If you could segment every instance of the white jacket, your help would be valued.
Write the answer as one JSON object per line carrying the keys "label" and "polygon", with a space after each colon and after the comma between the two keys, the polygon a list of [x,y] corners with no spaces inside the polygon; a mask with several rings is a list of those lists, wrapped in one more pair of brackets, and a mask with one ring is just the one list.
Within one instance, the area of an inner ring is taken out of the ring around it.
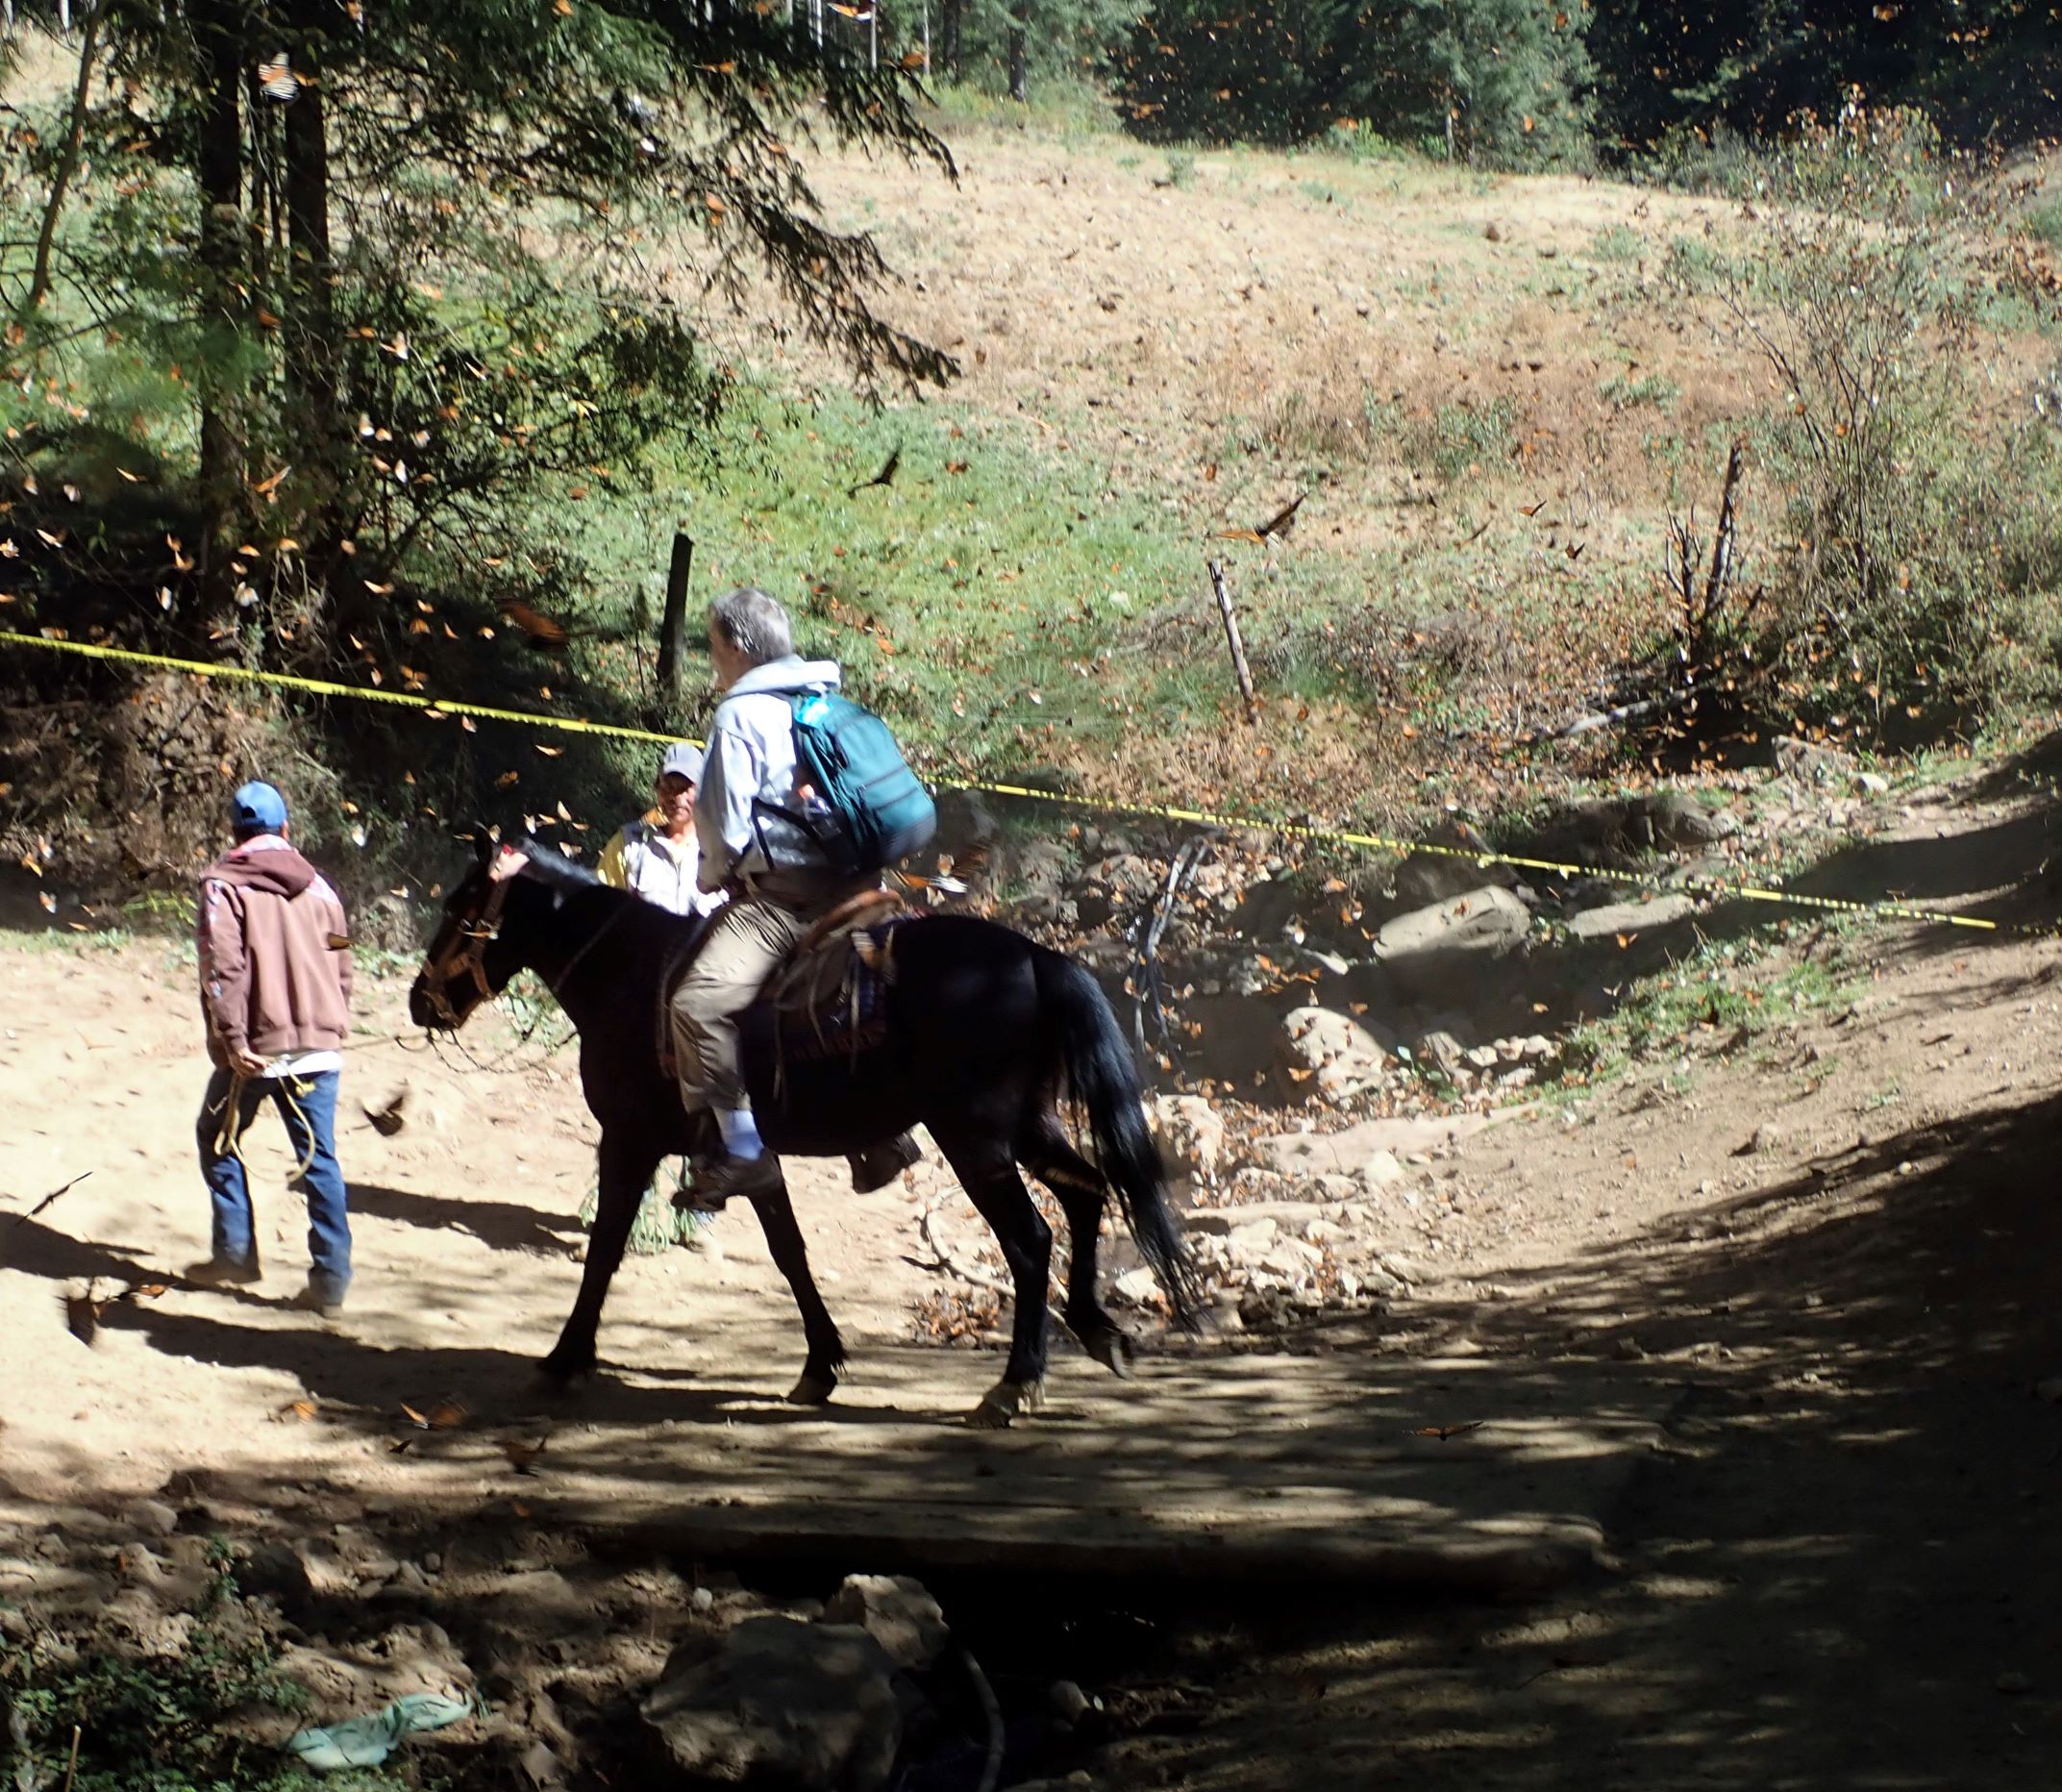
{"label": "white jacket", "polygon": [[836,662],[788,657],[752,668],[731,686],[712,717],[695,807],[700,848],[700,888],[717,891],[733,879],[768,885],[766,892],[777,900],[809,893],[799,886],[808,881],[790,871],[773,872],[760,846],[758,803],[788,809],[796,805],[792,694],[839,687],[840,672]]}
{"label": "white jacket", "polygon": [[725,902],[722,892],[702,892],[698,883],[700,857],[697,836],[692,834],[677,843],[667,836],[656,811],[625,825],[608,844],[597,871],[603,881],[678,914],[707,914]]}

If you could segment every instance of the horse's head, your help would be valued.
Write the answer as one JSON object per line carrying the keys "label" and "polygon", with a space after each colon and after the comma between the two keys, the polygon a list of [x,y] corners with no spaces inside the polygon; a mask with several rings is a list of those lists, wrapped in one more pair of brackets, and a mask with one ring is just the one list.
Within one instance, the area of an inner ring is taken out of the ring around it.
{"label": "horse's head", "polygon": [[501,936],[502,921],[513,879],[500,868],[501,850],[494,835],[484,826],[472,830],[475,861],[445,902],[443,913],[410,990],[410,1014],[415,1024],[434,1031],[456,1032],[481,1004],[499,994],[522,964]]}

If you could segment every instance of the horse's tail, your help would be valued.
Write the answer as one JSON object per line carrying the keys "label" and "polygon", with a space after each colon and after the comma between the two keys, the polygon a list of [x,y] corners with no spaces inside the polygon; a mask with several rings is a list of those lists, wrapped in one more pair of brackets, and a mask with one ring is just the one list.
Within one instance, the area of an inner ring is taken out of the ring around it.
{"label": "horse's tail", "polygon": [[1142,1091],[1127,1043],[1102,988],[1086,969],[1062,955],[1035,947],[1032,958],[1040,1003],[1056,1020],[1058,1050],[1070,1103],[1086,1118],[1085,1133],[1095,1163],[1114,1190],[1131,1236],[1169,1299],[1176,1321],[1186,1330],[1198,1329],[1199,1293],[1195,1271],[1165,1196],[1163,1165],[1144,1118]]}

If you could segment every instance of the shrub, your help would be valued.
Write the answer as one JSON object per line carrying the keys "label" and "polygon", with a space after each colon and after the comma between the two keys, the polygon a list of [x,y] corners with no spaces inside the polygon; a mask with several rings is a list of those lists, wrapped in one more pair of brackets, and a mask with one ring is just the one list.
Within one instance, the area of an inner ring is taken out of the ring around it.
{"label": "shrub", "polygon": [[1714,289],[1723,315],[1776,377],[1783,408],[1762,427],[1760,447],[1784,507],[1774,551],[1764,557],[1772,621],[1764,646],[1786,711],[1838,732],[1897,739],[1963,729],[2040,678],[2051,624],[2043,619],[2062,586],[2062,549],[2043,521],[2062,496],[2062,460],[2052,433],[2023,422],[2000,432],[1974,429],[1977,260],[1948,165],[1929,153],[1925,129],[1851,108],[1832,128],[1806,132],[1766,169],[1766,197],[1747,243],[1702,274],[1678,258],[1673,271],[1688,289]]}

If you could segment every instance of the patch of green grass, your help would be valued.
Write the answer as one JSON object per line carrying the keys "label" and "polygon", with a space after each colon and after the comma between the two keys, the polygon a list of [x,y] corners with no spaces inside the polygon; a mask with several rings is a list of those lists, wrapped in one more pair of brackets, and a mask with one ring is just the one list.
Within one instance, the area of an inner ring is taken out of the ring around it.
{"label": "patch of green grass", "polygon": [[[1109,487],[1101,465],[1049,435],[938,406],[889,411],[829,396],[811,409],[747,391],[733,414],[723,468],[680,464],[655,498],[590,499],[578,523],[558,523],[600,574],[601,600],[586,669],[590,678],[634,680],[651,661],[652,644],[632,624],[652,615],[674,517],[697,538],[694,587],[699,602],[731,585],[758,584],[791,608],[803,650],[839,659],[856,694],[883,712],[932,765],[976,769],[1035,760],[1038,741],[1056,733],[1108,739],[1134,726],[1149,680],[1113,651],[1130,620],[1194,596],[1203,569],[1194,546],[1148,498]],[[707,713],[707,669],[698,648],[686,668],[683,728]],[[901,457],[890,484],[867,485],[898,449]]]}
{"label": "patch of green grass", "polygon": [[1613,376],[1600,385],[1600,395],[1616,410],[1623,411],[1645,405],[1661,411],[1672,407],[1680,396],[1680,386],[1675,382],[1660,374],[1647,374],[1636,379],[1629,373]]}
{"label": "patch of green grass", "polygon": [[1187,188],[1193,182],[1196,170],[1196,161],[1192,154],[1181,152],[1171,152],[1167,159],[1165,179],[1167,184],[1177,188]]}
{"label": "patch of green grass", "polygon": [[1313,203],[1346,209],[1349,202],[1343,200],[1337,188],[1329,183],[1315,180],[1306,180],[1299,183],[1299,191]]}
{"label": "patch of green grass", "polygon": [[1589,254],[1594,260],[1621,263],[1638,261],[1644,250],[1644,241],[1637,232],[1620,222],[1602,229],[1593,236],[1589,245]]}
{"label": "patch of green grass", "polygon": [[2039,240],[2062,251],[2062,194],[2040,201],[2028,207],[2023,217],[2026,230]]}
{"label": "patch of green grass", "polygon": [[1440,406],[1428,427],[1414,432],[1415,460],[1428,464],[1442,479],[1455,480],[1477,469],[1507,460],[1516,442],[1517,410],[1513,400],[1500,396],[1485,404],[1459,402]]}
{"label": "patch of green grass", "polygon": [[1588,1083],[1609,1080],[1639,1063],[1682,1054],[1700,1040],[1750,1042],[1806,1014],[1850,1000],[1852,991],[1843,950],[1771,963],[1780,939],[1797,932],[1795,923],[1782,923],[1726,941],[1705,940],[1682,959],[1632,983],[1612,1012],[1573,1029],[1562,1065]]}

